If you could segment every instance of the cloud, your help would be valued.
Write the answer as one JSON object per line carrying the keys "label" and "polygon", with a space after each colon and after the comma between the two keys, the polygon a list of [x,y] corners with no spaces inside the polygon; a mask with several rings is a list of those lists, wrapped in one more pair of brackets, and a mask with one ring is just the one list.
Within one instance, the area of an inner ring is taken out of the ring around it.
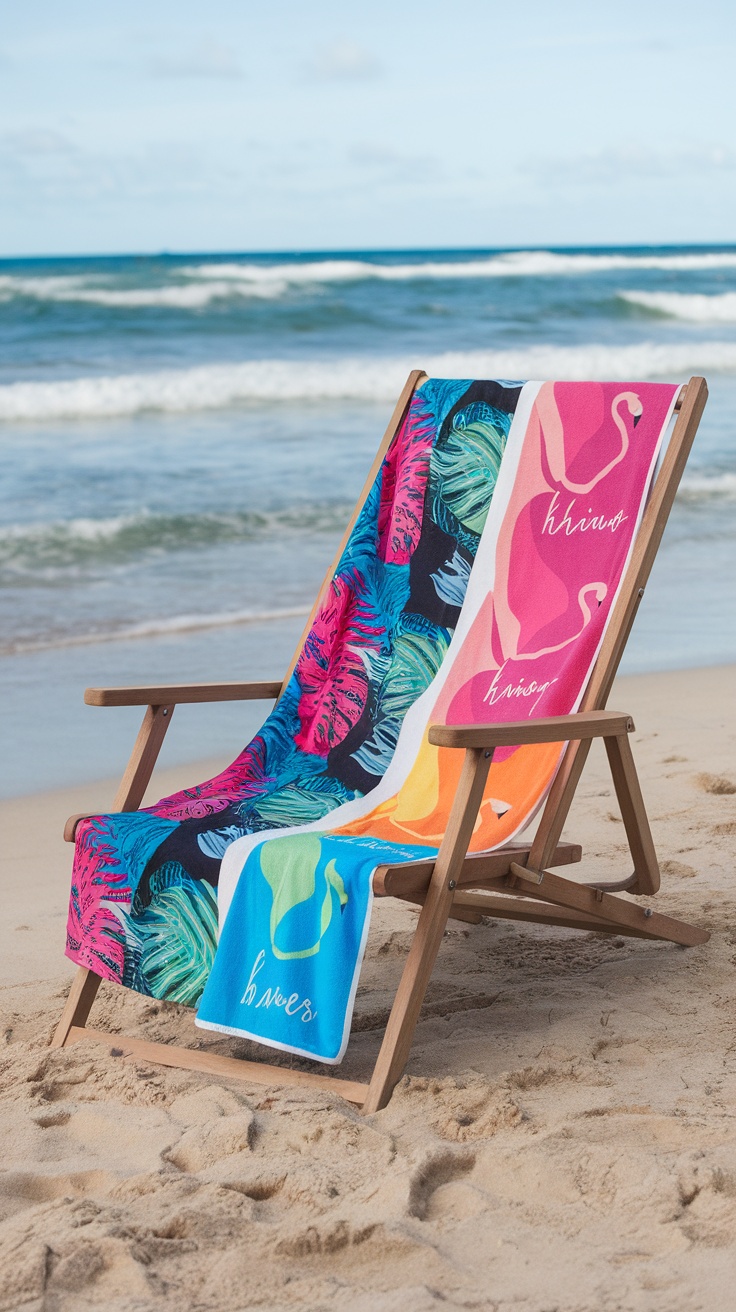
{"label": "cloud", "polygon": [[558,182],[566,185],[600,185],[607,186],[629,182],[633,183],[673,181],[684,176],[731,172],[736,168],[736,150],[719,143],[685,143],[674,146],[652,147],[635,143],[625,143],[620,145],[591,150],[575,155],[531,160],[529,173],[547,186]]}
{"label": "cloud", "polygon": [[442,162],[432,155],[397,150],[392,146],[381,142],[357,141],[348,147],[346,154],[347,162],[357,170],[358,175],[362,174],[375,182],[388,182],[413,183],[420,181],[434,185],[445,175]]}
{"label": "cloud", "polygon": [[38,127],[31,127],[3,134],[0,137],[0,145],[8,152],[18,156],[52,156],[65,155],[75,150],[72,142],[54,129]]}
{"label": "cloud", "polygon": [[383,71],[380,63],[371,52],[350,41],[338,41],[317,50],[307,69],[308,73],[316,80],[349,82],[370,80],[379,77]]}
{"label": "cloud", "polygon": [[349,148],[348,155],[350,162],[360,166],[373,167],[379,167],[404,163],[407,157],[396,151],[393,147],[371,142],[356,142]]}
{"label": "cloud", "polygon": [[149,61],[149,70],[154,76],[166,78],[183,78],[238,79],[242,77],[242,69],[236,56],[229,48],[215,41],[205,41],[196,49],[183,53],[158,54]]}

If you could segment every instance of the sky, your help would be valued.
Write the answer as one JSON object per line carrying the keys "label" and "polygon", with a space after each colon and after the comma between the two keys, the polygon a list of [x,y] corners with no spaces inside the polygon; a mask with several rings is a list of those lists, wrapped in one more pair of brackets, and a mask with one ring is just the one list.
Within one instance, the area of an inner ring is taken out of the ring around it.
{"label": "sky", "polygon": [[421,1],[255,0],[126,0],[125,6],[94,0],[4,0],[0,30],[0,256],[180,251],[324,250],[736,242],[736,7],[731,0],[556,0],[426,0]]}

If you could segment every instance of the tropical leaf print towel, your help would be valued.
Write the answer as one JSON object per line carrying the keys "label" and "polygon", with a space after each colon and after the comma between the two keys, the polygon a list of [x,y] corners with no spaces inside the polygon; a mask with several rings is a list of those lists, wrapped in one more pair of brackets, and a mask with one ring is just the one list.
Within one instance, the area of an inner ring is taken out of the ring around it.
{"label": "tropical leaf print towel", "polygon": [[[520,390],[519,386],[485,382],[431,380],[418,390],[376,476],[300,654],[292,680],[257,736],[223,774],[136,813],[100,815],[78,825],[68,922],[67,953],[76,963],[143,993],[196,1006],[211,968],[217,944],[216,903],[221,862],[229,847],[240,838],[317,821],[373,792],[392,762],[406,714],[441,670],[456,628]],[[329,886],[332,911],[327,933],[347,917],[335,881]],[[325,889],[314,893],[322,912],[326,917]],[[297,921],[287,916],[279,934]]]}

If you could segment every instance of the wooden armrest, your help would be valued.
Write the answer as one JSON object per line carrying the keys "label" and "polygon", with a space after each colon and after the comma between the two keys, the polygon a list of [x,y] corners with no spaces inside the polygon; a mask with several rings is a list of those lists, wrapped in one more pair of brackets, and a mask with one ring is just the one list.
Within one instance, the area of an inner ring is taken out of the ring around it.
{"label": "wooden armrest", "polygon": [[280,681],[182,684],[150,686],[87,688],[84,694],[84,703],[94,706],[173,705],[184,703],[198,703],[245,700],[277,699],[283,685]]}
{"label": "wooden armrest", "polygon": [[494,747],[585,740],[600,737],[613,737],[631,733],[634,729],[633,719],[627,714],[611,711],[586,711],[564,716],[499,724],[449,725],[432,725],[429,730],[429,742],[435,745],[456,748],[490,749]]}

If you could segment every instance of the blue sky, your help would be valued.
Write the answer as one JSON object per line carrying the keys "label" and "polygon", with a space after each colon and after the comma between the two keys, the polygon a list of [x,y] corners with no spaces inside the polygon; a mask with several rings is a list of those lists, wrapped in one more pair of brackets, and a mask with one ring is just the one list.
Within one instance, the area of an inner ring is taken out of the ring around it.
{"label": "blue sky", "polygon": [[28,0],[5,8],[0,37],[0,255],[173,250],[245,250],[736,241],[736,115],[734,108],[736,9],[731,0],[655,3],[651,0],[520,0],[502,5],[495,0],[346,3],[296,0],[211,0],[207,3],[129,0],[124,7],[94,0]]}

